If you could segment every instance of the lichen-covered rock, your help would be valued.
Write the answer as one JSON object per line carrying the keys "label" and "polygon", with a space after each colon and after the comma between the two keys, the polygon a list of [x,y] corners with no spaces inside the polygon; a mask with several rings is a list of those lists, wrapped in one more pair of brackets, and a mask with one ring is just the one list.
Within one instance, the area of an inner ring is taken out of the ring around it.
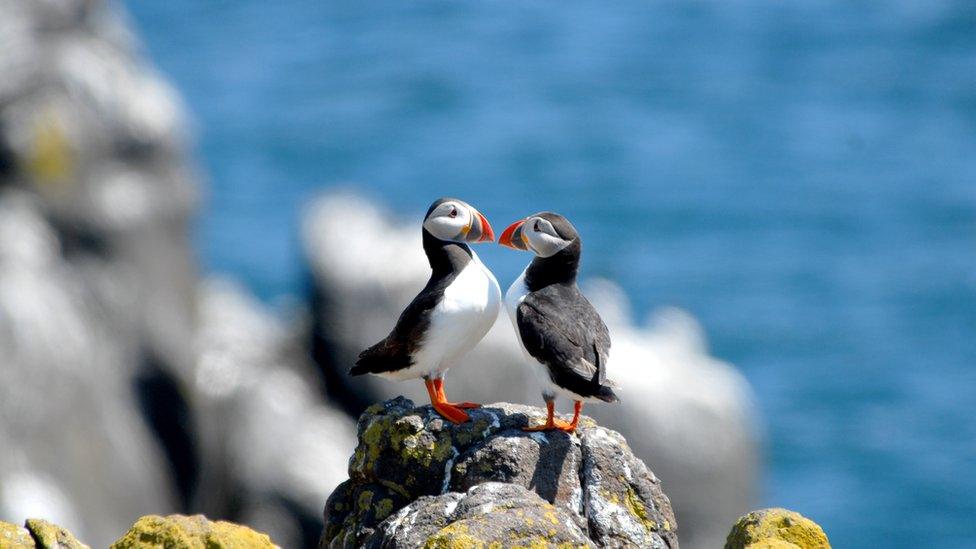
{"label": "lichen-covered rock", "polygon": [[45,520],[39,519],[28,519],[25,524],[26,528],[32,536],[38,549],[90,549],[89,546],[79,542],[69,531],[59,526]]}
{"label": "lichen-covered rock", "polygon": [[0,549],[91,549],[86,545],[81,543],[67,530],[46,520],[36,519],[28,519],[23,527],[6,522],[0,521]]}
{"label": "lichen-covered rock", "polygon": [[442,549],[461,547],[488,547],[493,543],[509,546],[542,547],[594,547],[593,543],[570,513],[544,500],[538,495],[520,485],[491,482],[475,486],[464,494],[453,492],[438,496],[424,496],[400,510],[394,517],[381,523],[375,533],[363,541],[364,547],[383,547],[394,549],[420,547]]}
{"label": "lichen-covered rock", "polygon": [[26,529],[20,526],[6,522],[0,521],[0,548],[5,549],[34,549],[36,546],[30,532]]}
{"label": "lichen-covered rock", "polygon": [[830,544],[822,528],[811,520],[795,512],[780,508],[770,508],[751,512],[739,519],[733,527],[727,539],[725,549],[830,549]]}
{"label": "lichen-covered rock", "polygon": [[544,412],[539,408],[501,403],[470,411],[471,421],[457,426],[444,420],[428,406],[417,407],[402,396],[369,408],[358,421],[359,444],[349,463],[350,479],[339,486],[327,502],[321,547],[441,547],[489,545],[496,542],[506,545],[538,542],[550,545],[677,548],[676,523],[668,498],[661,489],[661,483],[631,451],[624,438],[584,417],[575,435],[560,432],[524,433],[523,426],[544,421]]}
{"label": "lichen-covered rock", "polygon": [[110,549],[152,549],[156,548],[203,549],[271,549],[276,547],[267,535],[252,530],[244,526],[222,521],[210,521],[202,515],[185,516],[181,515],[171,515],[166,517],[150,515],[140,518],[125,535],[112,545]]}

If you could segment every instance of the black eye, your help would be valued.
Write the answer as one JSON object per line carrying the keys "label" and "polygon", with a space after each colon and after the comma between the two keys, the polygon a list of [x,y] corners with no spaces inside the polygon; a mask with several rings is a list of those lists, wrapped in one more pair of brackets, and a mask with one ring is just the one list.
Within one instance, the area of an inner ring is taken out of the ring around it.
{"label": "black eye", "polygon": [[458,212],[456,208],[453,208],[449,215],[450,217],[454,218],[457,216]]}
{"label": "black eye", "polygon": [[537,232],[541,231],[540,230],[540,225],[538,220],[537,219],[534,223],[533,230]]}

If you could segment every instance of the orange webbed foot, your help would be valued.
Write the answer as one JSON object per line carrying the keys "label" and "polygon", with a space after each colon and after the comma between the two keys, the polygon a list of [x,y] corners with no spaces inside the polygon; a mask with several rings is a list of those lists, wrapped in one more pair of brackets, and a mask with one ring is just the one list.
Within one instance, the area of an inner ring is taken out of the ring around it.
{"label": "orange webbed foot", "polygon": [[522,430],[526,432],[534,432],[555,431],[557,430],[569,433],[573,433],[576,429],[576,425],[559,419],[553,419],[551,423],[549,422],[536,426],[525,426]]}
{"label": "orange webbed foot", "polygon": [[469,421],[469,416],[462,409],[448,403],[434,403],[433,407],[441,416],[455,424],[460,424]]}
{"label": "orange webbed foot", "polygon": [[462,409],[477,409],[482,407],[482,404],[471,402],[462,402],[458,403],[449,403],[453,406]]}

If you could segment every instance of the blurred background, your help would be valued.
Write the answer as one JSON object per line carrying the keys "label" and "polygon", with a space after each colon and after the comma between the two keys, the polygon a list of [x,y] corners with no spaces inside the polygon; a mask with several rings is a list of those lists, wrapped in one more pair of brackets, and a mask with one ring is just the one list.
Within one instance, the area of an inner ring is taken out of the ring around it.
{"label": "blurred background", "polygon": [[[759,506],[786,506],[820,522],[836,547],[960,547],[976,540],[976,418],[976,261],[976,6],[963,0],[877,3],[744,1],[577,3],[343,2],[0,1],[0,480],[0,520],[49,517],[94,546],[106,546],[142,513],[198,512],[248,523],[286,547],[315,546],[327,493],[342,479],[355,441],[355,417],[367,403],[402,393],[419,398],[418,388],[344,376],[356,351],[384,335],[426,277],[418,224],[431,200],[446,194],[478,206],[498,232],[512,221],[545,208],[568,216],[584,237],[583,279],[615,338],[611,374],[624,384],[621,407],[590,407],[601,422],[624,433],[675,502],[683,547],[718,547],[735,517]],[[452,396],[542,403],[534,387],[507,388],[522,370],[504,318],[466,368],[451,375]],[[487,244],[475,250],[506,288],[530,258]]]}

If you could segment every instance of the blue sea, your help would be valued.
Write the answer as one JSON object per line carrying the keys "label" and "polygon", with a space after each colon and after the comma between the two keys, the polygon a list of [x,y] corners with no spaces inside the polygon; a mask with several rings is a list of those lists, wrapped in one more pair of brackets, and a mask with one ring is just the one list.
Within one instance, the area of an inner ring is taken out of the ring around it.
{"label": "blue sea", "polygon": [[[196,155],[209,186],[195,236],[205,270],[235,276],[274,308],[302,298],[307,283],[297,228],[307,199],[329,188],[354,188],[403,216],[418,220],[434,197],[453,194],[478,206],[497,228],[539,209],[559,211],[574,221],[584,240],[584,275],[617,281],[631,297],[636,322],[661,305],[677,305],[696,315],[708,333],[712,353],[735,364],[756,388],[764,441],[763,505],[790,507],[820,522],[836,547],[959,547],[976,545],[976,136],[976,3],[967,0],[868,2],[835,1],[479,2],[442,1],[374,2],[131,0],[126,4],[152,59],[177,87],[195,119]],[[478,250],[504,284],[516,276],[526,258],[492,245]]]}

